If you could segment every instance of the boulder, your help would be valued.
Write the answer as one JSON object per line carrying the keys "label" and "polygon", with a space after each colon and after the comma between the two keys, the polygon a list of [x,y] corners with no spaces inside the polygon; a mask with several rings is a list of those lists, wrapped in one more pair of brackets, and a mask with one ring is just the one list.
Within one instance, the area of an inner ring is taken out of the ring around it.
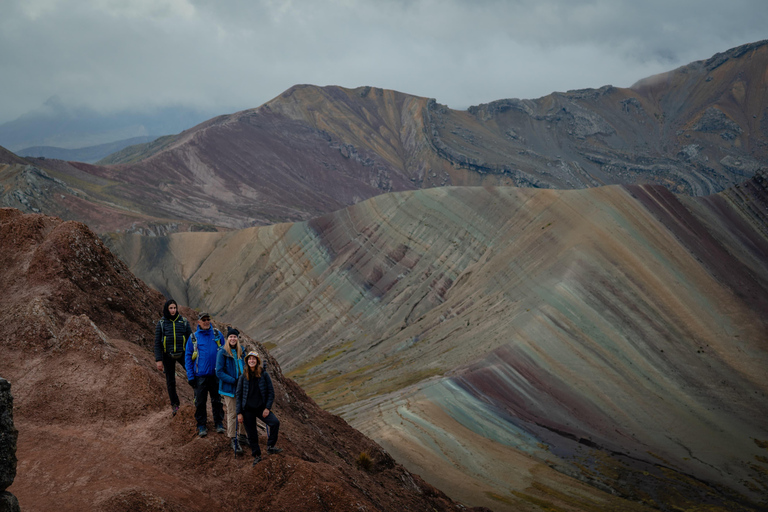
{"label": "boulder", "polygon": [[16,475],[16,452],[18,432],[14,426],[12,413],[13,405],[13,400],[10,383],[4,379],[0,377],[0,512],[13,511],[19,511],[18,500],[12,494],[5,491],[13,482]]}

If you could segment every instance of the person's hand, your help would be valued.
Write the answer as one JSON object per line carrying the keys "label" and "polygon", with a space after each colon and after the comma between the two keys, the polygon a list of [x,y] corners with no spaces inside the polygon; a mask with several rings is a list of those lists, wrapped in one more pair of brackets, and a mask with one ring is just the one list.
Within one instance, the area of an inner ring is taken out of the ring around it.
{"label": "person's hand", "polygon": [[163,366],[163,362],[161,361],[156,361],[156,364],[157,370],[162,372],[164,370]]}
{"label": "person's hand", "polygon": [[243,416],[242,414],[238,414],[237,417],[238,422],[242,424],[244,421]]}
{"label": "person's hand", "polygon": [[262,417],[265,418],[270,414],[270,410],[265,408],[262,414]]}
{"label": "person's hand", "polygon": [[197,387],[197,383],[195,378],[188,380],[189,385],[194,389]]}

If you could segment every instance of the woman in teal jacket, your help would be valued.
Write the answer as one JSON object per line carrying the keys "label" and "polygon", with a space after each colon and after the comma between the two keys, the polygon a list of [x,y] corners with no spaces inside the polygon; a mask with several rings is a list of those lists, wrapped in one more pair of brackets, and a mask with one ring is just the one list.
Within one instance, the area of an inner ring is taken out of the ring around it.
{"label": "woman in teal jacket", "polygon": [[249,444],[245,434],[240,434],[238,443],[235,394],[239,377],[243,374],[244,364],[244,353],[239,340],[239,330],[230,327],[227,332],[227,341],[217,355],[215,372],[219,382],[219,393],[223,398],[226,410],[227,428],[227,434],[231,439],[232,449],[238,455],[243,453],[240,443]]}

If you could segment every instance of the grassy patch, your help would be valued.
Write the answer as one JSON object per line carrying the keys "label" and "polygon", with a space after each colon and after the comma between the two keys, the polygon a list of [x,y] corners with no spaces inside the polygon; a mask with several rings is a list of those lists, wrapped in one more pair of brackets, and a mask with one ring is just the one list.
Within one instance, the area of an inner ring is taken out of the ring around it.
{"label": "grassy patch", "polygon": [[361,400],[396,391],[431,377],[442,374],[444,370],[438,368],[422,370],[417,372],[404,371],[395,378],[386,380],[374,379],[381,373],[391,371],[391,366],[385,363],[374,365],[369,365],[347,373],[332,371],[303,378],[295,379],[320,406],[326,409],[332,409],[353,403]]}
{"label": "grassy patch", "polygon": [[373,467],[373,461],[370,457],[366,452],[361,452],[356,460],[356,464],[358,468],[367,472],[370,472]]}
{"label": "grassy patch", "polygon": [[328,353],[323,353],[292,370],[287,376],[298,381],[302,380],[308,374],[317,367],[328,361],[337,357],[347,351],[355,341],[351,341],[344,344],[334,347],[335,351]]}

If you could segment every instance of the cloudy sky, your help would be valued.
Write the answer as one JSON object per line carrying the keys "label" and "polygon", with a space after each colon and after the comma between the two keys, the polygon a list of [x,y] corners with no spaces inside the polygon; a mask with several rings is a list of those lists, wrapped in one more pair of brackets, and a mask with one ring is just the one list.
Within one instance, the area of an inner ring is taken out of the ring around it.
{"label": "cloudy sky", "polygon": [[536,98],[552,92],[610,84],[627,87],[641,78],[699,60],[741,44],[768,38],[768,0],[203,0],[0,0],[0,81],[0,124],[39,107],[54,95],[69,104],[108,110],[173,105],[220,109],[227,112],[258,106],[296,83],[352,87],[371,85],[434,98],[454,109],[502,98]]}

